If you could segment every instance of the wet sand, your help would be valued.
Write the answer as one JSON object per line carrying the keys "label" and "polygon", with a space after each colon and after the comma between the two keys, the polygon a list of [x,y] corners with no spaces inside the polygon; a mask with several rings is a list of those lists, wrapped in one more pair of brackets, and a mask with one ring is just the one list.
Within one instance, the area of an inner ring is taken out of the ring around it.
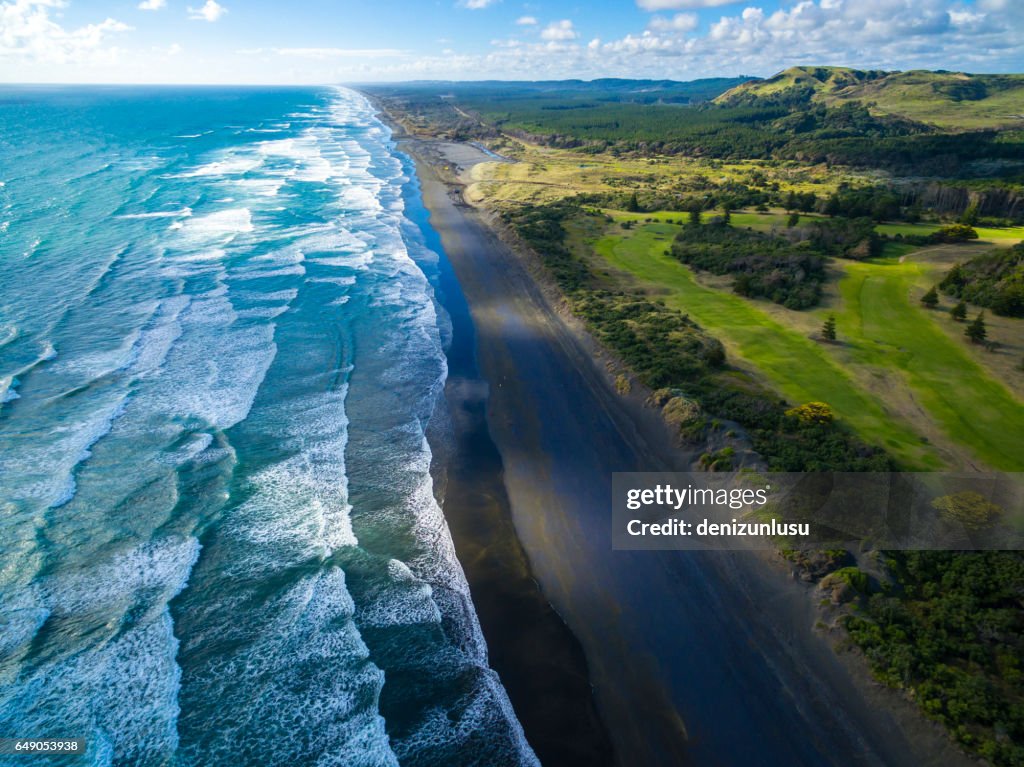
{"label": "wet sand", "polygon": [[476,359],[476,338],[468,307],[449,261],[440,261],[439,296],[452,321],[452,341],[447,351],[448,373],[445,389],[446,411],[432,417],[430,438],[434,457],[435,486],[464,571],[471,586],[474,605],[487,641],[490,665],[498,673],[537,756],[547,767],[609,767],[614,764],[610,739],[597,711],[582,647],[540,590],[513,524],[501,457],[491,437],[487,422],[488,385],[479,375]]}
{"label": "wet sand", "polygon": [[[759,554],[612,551],[609,490],[613,471],[684,469],[691,459],[673,446],[663,425],[641,406],[642,397],[619,397],[595,345],[572,321],[566,321],[540,286],[527,261],[500,242],[478,212],[464,205],[449,173],[473,165],[465,147],[452,156],[440,143],[411,141],[401,147],[415,157],[426,204],[472,313],[479,373],[489,384],[485,423],[499,453],[514,530],[491,530],[489,539],[459,517],[456,487],[449,486],[445,504],[459,556],[463,560],[489,647],[531,743],[552,733],[534,733],[535,710],[545,702],[515,688],[534,668],[517,646],[543,647],[543,636],[522,636],[519,624],[488,629],[492,584],[474,577],[473,561],[503,536],[515,534],[544,595],[582,645],[598,709],[614,744],[616,763],[623,765],[946,765],[969,764],[936,727],[922,720],[910,706],[856,674],[812,628],[816,617],[812,596]],[[502,657],[512,658],[504,671],[496,661]]]}

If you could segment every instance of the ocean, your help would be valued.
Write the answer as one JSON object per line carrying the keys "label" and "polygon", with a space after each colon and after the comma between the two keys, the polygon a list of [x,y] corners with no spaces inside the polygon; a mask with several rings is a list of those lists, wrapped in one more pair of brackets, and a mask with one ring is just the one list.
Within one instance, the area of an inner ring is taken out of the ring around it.
{"label": "ocean", "polygon": [[[362,96],[346,89],[23,87],[0,87],[0,737],[86,738],[88,754],[70,763],[98,765],[343,765],[347,767],[537,764],[488,657],[466,582],[433,490],[427,425],[442,399],[451,326],[436,290],[439,259],[408,158],[396,152],[388,131]],[[0,762],[26,765],[21,755]]]}

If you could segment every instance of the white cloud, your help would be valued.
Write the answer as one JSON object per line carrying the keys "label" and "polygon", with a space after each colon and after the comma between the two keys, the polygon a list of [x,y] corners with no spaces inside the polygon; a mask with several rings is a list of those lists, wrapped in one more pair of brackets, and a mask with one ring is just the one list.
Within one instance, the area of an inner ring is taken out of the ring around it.
{"label": "white cloud", "polygon": [[132,27],[111,18],[70,30],[66,29],[50,17],[50,9],[59,9],[64,7],[62,0],[17,0],[0,4],[0,58],[13,57],[60,64],[69,63],[86,63],[92,61],[111,61],[117,58],[119,50],[105,46],[106,39],[112,34],[130,31]]}
{"label": "white cloud", "polygon": [[662,37],[648,30],[638,36],[628,35],[624,38],[605,44],[599,48],[604,53],[626,54],[633,56],[640,54],[648,54],[661,57],[681,55],[681,50],[673,38]]}
{"label": "white cloud", "polygon": [[541,33],[542,39],[549,41],[566,41],[576,39],[577,35],[571,20],[565,19],[560,21],[550,22]]}
{"label": "white cloud", "polygon": [[227,9],[214,0],[206,0],[205,4],[199,9],[192,8],[191,6],[187,8],[190,20],[204,20],[208,22],[215,22],[228,13]]}
{"label": "white cloud", "polygon": [[538,21],[535,17],[531,16],[522,16],[517,19],[515,23],[522,26],[528,26],[537,25]]}
{"label": "white cloud", "polygon": [[496,0],[461,0],[460,5],[465,8],[475,10],[484,9],[498,1]]}
{"label": "white cloud", "polygon": [[653,16],[648,25],[649,29],[656,31],[684,33],[696,29],[698,25],[698,19],[696,15],[692,13],[678,13],[671,18],[667,18],[660,16]]}
{"label": "white cloud", "polygon": [[[796,64],[831,64],[884,69],[941,68],[974,71],[1021,71],[1024,67],[1024,42],[1014,15],[1024,8],[1021,0],[982,0],[970,7],[957,0],[798,0],[777,10],[741,6],[712,24],[706,33],[698,34],[695,15],[687,13],[653,17],[647,31],[634,31],[616,39],[581,42],[571,22],[556,22],[543,29],[541,41],[495,44],[487,54],[420,57],[378,71],[377,77],[404,78],[473,78],[534,79],[607,76],[688,79],[713,75],[770,75]],[[1005,1],[1016,4],[1000,14],[987,10]]]}
{"label": "white cloud", "polygon": [[642,10],[649,11],[658,11],[692,9],[718,7],[737,3],[741,0],[637,0],[637,4]]}
{"label": "white cloud", "polygon": [[166,0],[144,0],[137,5],[138,9],[152,11],[163,9],[166,5]]}
{"label": "white cloud", "polygon": [[[322,60],[337,58],[381,58],[402,56],[406,53],[398,49],[355,49],[333,48],[276,48],[272,50],[277,54],[282,56]],[[255,49],[261,53],[263,49]]]}
{"label": "white cloud", "polygon": [[[59,15],[63,0],[0,0],[0,80],[31,82],[219,82],[310,83],[424,79],[551,79],[617,76],[686,79],[715,75],[769,75],[795,64],[832,64],[881,69],[942,68],[981,72],[1024,71],[1024,0],[788,0],[781,4],[750,1],[716,13],[712,24],[689,30],[686,12],[678,23],[674,11],[638,16],[635,25],[604,39],[581,38],[574,26],[555,22],[553,33],[542,37],[546,22],[516,28],[538,33],[521,37],[520,43],[503,42],[471,55],[448,41],[424,40],[424,53],[366,48],[257,48],[255,44],[243,55],[231,45],[202,55],[191,47],[177,56],[166,46],[118,49],[120,38],[132,39],[123,23],[99,15],[92,24],[74,26]],[[85,0],[72,0],[77,15],[94,6]],[[201,6],[207,0],[190,0],[170,7]],[[133,9],[143,0],[131,0],[125,7]]]}

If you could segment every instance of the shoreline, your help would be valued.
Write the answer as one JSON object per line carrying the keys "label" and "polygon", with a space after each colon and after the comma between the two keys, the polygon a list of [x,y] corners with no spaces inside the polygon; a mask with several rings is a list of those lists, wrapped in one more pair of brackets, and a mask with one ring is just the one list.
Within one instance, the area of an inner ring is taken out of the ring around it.
{"label": "shoreline", "polygon": [[[427,236],[427,244],[438,253],[437,299],[450,318],[453,333],[447,350],[448,374],[442,396],[428,426],[427,437],[433,454],[431,469],[435,487],[461,565],[470,586],[473,605],[486,640],[490,667],[498,674],[529,743],[542,765],[573,767],[613,767],[612,744],[595,705],[584,655],[579,642],[543,595],[513,525],[500,452],[492,441],[487,422],[488,386],[477,369],[475,330],[468,306],[443,245]],[[417,224],[432,228],[432,214],[425,198],[421,173],[417,171],[417,181],[428,219]]]}
{"label": "shoreline", "polygon": [[461,201],[461,181],[449,172],[455,163],[439,147],[459,146],[436,140],[404,139],[404,150],[414,158],[427,205],[466,295],[477,327],[480,370],[494,385],[487,420],[506,467],[505,480],[516,530],[546,595],[584,646],[600,711],[620,755],[630,755],[627,764],[671,765],[712,763],[953,765],[970,763],[933,724],[918,716],[911,704],[892,705],[896,695],[857,674],[849,657],[839,656],[813,628],[816,614],[806,588],[787,580],[782,567],[755,556],[612,551],[605,509],[611,470],[678,468],[686,460],[638,397],[617,395],[599,348],[581,326],[557,307],[557,297],[518,252],[498,239],[493,222]]}

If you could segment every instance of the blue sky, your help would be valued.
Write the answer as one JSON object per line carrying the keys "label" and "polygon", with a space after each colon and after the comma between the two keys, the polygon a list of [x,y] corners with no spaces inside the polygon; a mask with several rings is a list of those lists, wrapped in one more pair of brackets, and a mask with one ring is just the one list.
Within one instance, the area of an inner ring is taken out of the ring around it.
{"label": "blue sky", "polygon": [[314,83],[423,79],[538,79],[609,76],[690,79],[698,77],[746,74],[766,76],[793,64],[833,64],[885,69],[938,68],[993,72],[1024,71],[1024,0],[670,0],[529,0],[372,0],[368,2],[250,0],[0,0],[0,81],[15,82]]}

